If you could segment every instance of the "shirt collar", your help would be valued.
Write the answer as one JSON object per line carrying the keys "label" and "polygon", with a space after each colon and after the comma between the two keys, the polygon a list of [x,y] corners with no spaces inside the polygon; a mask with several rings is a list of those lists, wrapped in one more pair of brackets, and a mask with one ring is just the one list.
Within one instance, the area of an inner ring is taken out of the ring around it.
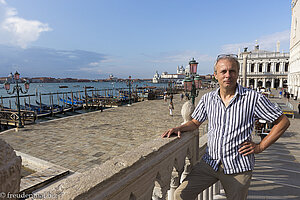
{"label": "shirt collar", "polygon": [[[236,95],[234,96],[239,95],[241,96],[246,94],[246,90],[245,92],[246,89],[239,84],[237,83],[235,94]],[[220,87],[216,89],[212,94],[214,97],[220,97],[219,95]]]}

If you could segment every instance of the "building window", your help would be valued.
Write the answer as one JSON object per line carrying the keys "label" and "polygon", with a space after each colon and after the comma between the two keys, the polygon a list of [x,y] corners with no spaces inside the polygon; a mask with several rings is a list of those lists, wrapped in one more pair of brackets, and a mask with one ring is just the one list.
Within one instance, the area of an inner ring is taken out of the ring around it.
{"label": "building window", "polygon": [[251,64],[251,72],[254,72],[254,66],[255,68],[254,64]]}
{"label": "building window", "polygon": [[267,72],[271,72],[271,63],[268,63],[267,66]]}
{"label": "building window", "polygon": [[281,63],[276,63],[276,72],[279,72],[280,64]]}
{"label": "building window", "polygon": [[288,72],[288,67],[289,63],[285,63],[285,72]]}
{"label": "building window", "polygon": [[260,63],[259,66],[259,72],[262,72],[262,63]]}

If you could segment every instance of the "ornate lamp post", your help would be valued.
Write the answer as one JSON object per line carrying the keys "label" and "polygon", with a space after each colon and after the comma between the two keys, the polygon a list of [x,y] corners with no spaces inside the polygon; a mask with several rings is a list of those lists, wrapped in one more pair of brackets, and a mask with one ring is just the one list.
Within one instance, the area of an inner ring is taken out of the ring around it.
{"label": "ornate lamp post", "polygon": [[129,91],[128,89],[129,93],[129,105],[130,107],[132,103],[131,102],[131,93],[132,85],[131,80],[132,82],[131,77],[130,75],[129,77],[128,84],[127,82],[128,87]]}
{"label": "ornate lamp post", "polygon": [[192,99],[192,103],[195,104],[195,99],[198,95],[199,91],[196,90],[201,88],[201,80],[199,76],[199,75],[194,76],[196,77],[192,76],[191,78],[187,77],[185,78],[184,83],[184,89],[186,93],[189,92],[191,93],[189,94],[188,95],[189,100],[190,98]]}
{"label": "ornate lamp post", "polygon": [[25,91],[23,91],[22,87],[18,85],[18,81],[20,78],[20,74],[16,71],[14,75],[14,79],[16,84],[13,88],[13,91],[10,92],[10,84],[9,82],[5,82],[5,88],[8,94],[14,94],[16,91],[17,95],[17,102],[18,118],[18,128],[24,127],[23,126],[21,119],[20,104],[20,92],[24,94],[26,94],[28,92],[29,88],[29,82],[26,81],[24,87],[25,85]]}

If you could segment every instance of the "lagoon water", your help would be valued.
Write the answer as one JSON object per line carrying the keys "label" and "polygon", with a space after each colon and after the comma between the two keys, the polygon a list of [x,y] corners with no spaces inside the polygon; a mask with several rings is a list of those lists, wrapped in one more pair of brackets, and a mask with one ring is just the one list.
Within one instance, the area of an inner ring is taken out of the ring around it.
{"label": "lagoon water", "polygon": [[[122,88],[128,88],[126,82],[76,82],[72,83],[31,83],[29,90],[27,94],[34,95],[38,94],[38,96],[31,96],[30,99],[30,103],[34,105],[36,100],[40,101],[40,94],[56,93],[60,93],[73,92],[77,97],[79,94],[79,90],[81,95],[85,94],[84,93],[84,87],[88,86],[94,89],[114,89],[114,95],[117,95],[117,90],[115,89]],[[150,82],[132,82],[132,88],[139,87],[150,86],[163,87],[163,88],[167,87],[167,84],[154,84]],[[4,98],[0,101],[3,101],[3,106],[9,107],[10,104],[12,108],[15,108],[15,98],[6,99],[8,98]],[[16,96],[16,93],[12,95],[7,94],[6,90],[3,88],[1,83],[0,97],[5,97]],[[42,95],[42,103],[46,104],[50,104],[50,95]],[[59,102],[58,97],[63,99],[63,95],[53,95],[53,103],[58,104]],[[28,104],[30,98],[26,98],[20,98],[20,103],[24,106],[24,99]],[[69,88],[58,88],[63,85]],[[10,91],[12,91],[14,84],[11,84],[11,88]],[[24,85],[22,82],[21,86],[24,90]],[[72,96],[69,93],[68,96]],[[88,89],[91,90],[93,89]],[[19,94],[22,95],[24,94]]]}

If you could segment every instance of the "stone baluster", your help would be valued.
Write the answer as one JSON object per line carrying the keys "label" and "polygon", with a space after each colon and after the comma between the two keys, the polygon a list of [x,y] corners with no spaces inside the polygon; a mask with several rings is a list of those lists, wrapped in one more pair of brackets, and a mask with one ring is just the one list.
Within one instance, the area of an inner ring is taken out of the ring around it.
{"label": "stone baluster", "polygon": [[184,170],[181,177],[180,182],[181,184],[183,181],[190,172],[192,167],[191,164],[190,159],[186,157],[185,162]]}
{"label": "stone baluster", "polygon": [[171,177],[170,190],[168,192],[168,200],[174,200],[174,193],[177,188],[179,185],[179,174],[175,168],[174,167],[172,173]]}

